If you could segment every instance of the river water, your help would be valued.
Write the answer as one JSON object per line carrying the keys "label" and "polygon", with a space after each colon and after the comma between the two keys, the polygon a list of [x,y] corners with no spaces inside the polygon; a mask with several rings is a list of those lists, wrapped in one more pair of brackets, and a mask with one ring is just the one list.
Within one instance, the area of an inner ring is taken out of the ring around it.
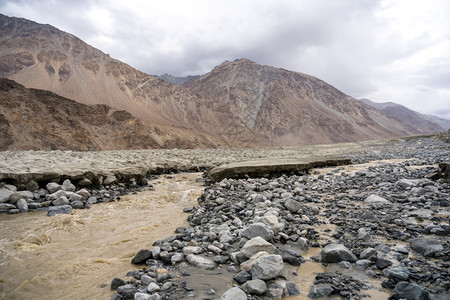
{"label": "river water", "polygon": [[194,205],[204,188],[195,180],[201,177],[201,173],[162,176],[153,183],[155,191],[146,191],[124,197],[118,202],[95,204],[88,210],[75,210],[72,214],[47,217],[45,212],[37,212],[15,215],[0,215],[0,299],[109,299],[113,293],[109,286],[113,277],[125,278],[126,271],[137,269],[130,262],[136,252],[143,248],[151,248],[154,241],[172,235],[177,227],[187,225],[186,219],[188,215],[182,212],[182,208]]}
{"label": "river water", "polygon": [[[150,249],[154,241],[172,235],[177,227],[188,225],[186,221],[188,215],[182,212],[184,207],[195,205],[204,188],[196,180],[201,177],[201,173],[162,176],[152,182],[154,189],[123,197],[118,202],[95,204],[88,210],[74,210],[72,214],[47,217],[45,212],[33,212],[16,215],[0,215],[0,299],[109,299],[113,293],[110,289],[110,282],[114,277],[125,278],[126,272],[137,269],[130,262],[138,250],[145,248]],[[203,292],[213,288],[220,294],[232,285],[232,276],[228,272],[219,270],[206,272],[192,269],[196,276],[186,277],[187,285]],[[290,299],[307,299],[307,295],[317,273],[331,271],[331,267],[325,268],[319,263],[312,262],[308,257],[320,254],[320,248],[312,248],[303,255],[308,261],[296,269],[290,269],[298,273],[295,281],[301,290],[301,295]],[[334,230],[334,225],[324,224],[317,229],[325,239],[330,236],[326,233]],[[367,292],[375,299],[387,298],[389,295],[382,291],[372,290]],[[368,280],[361,274],[359,279]]]}

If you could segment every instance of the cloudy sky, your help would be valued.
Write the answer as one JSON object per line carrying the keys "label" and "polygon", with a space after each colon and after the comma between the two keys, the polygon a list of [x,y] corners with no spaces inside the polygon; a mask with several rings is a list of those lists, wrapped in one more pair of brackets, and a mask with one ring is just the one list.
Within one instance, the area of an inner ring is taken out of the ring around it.
{"label": "cloudy sky", "polygon": [[41,23],[46,23],[73,34],[106,53],[150,74],[168,73],[179,76],[204,74],[223,61],[246,57],[258,63],[305,73],[318,77],[355,98],[367,98],[377,102],[393,101],[418,111],[437,115],[450,119],[450,0],[245,0],[76,0],[0,0],[0,12],[9,16],[23,17]]}

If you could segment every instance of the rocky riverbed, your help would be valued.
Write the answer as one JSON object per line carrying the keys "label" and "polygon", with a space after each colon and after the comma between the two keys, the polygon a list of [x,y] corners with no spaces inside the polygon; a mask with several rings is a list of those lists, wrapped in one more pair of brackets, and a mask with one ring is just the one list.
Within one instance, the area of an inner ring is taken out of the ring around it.
{"label": "rocky riverbed", "polygon": [[[290,297],[300,299],[339,296],[346,299],[357,299],[380,292],[377,297],[400,299],[448,299],[450,286],[449,262],[450,252],[449,224],[450,188],[448,176],[449,144],[430,138],[416,138],[298,148],[274,149],[189,150],[113,152],[103,167],[89,165],[102,160],[103,153],[39,152],[3,153],[2,167],[4,182],[3,189],[25,189],[33,179],[42,191],[39,197],[32,191],[34,201],[27,198],[25,202],[44,202],[59,190],[51,192],[51,185],[63,192],[71,205],[70,197],[83,191],[82,180],[89,179],[91,183],[83,188],[92,195],[79,200],[86,207],[90,196],[100,193],[102,201],[109,198],[103,194],[116,191],[131,192],[149,179],[152,173],[193,170],[208,170],[221,163],[258,158],[307,156],[312,155],[337,155],[352,159],[352,165],[310,171],[303,174],[287,174],[254,178],[227,179],[208,185],[195,206],[183,208],[189,213],[188,226],[178,228],[173,234],[138,252],[131,262],[137,266],[124,277],[112,279],[111,288],[117,292],[111,299],[267,299]],[[304,287],[300,279],[305,265],[319,265],[311,286]],[[29,174],[35,172],[48,175],[33,178],[21,175],[10,160],[11,156],[27,166]],[[62,162],[58,174],[41,166],[58,159]],[[72,159],[77,172],[72,176],[65,175]],[[7,210],[16,212],[21,209],[16,206]],[[4,204],[13,205],[8,196]],[[82,177],[92,173],[92,179]],[[105,182],[109,175],[111,182]]]}
{"label": "rocky riverbed", "polygon": [[[185,209],[189,214],[189,227],[178,228],[174,235],[154,242],[153,248],[140,250],[131,262],[144,267],[129,272],[127,278],[113,280],[111,288],[118,291],[111,299],[270,299],[286,297],[302,297],[317,298],[338,295],[345,299],[357,299],[369,296],[373,289],[384,289],[385,296],[394,299],[448,299],[450,286],[450,229],[449,225],[450,187],[448,178],[437,178],[445,175],[449,153],[449,145],[429,139],[417,139],[388,144],[380,151],[370,151],[348,155],[355,163],[351,166],[336,167],[307,174],[286,174],[281,176],[243,179],[225,179],[207,187],[195,207]],[[324,266],[326,271],[316,274],[313,286],[304,291],[297,281],[301,265],[309,261]],[[199,273],[191,274],[192,266],[200,269],[214,270],[223,278],[208,290],[196,289],[194,276],[200,281]],[[311,248],[319,249],[318,255],[303,257]],[[333,229],[319,230],[328,225]]]}

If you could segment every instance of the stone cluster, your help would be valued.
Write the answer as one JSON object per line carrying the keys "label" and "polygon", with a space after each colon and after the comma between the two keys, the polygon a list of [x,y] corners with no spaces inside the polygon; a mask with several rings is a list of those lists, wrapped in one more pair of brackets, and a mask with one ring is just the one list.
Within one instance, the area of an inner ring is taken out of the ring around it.
{"label": "stone cluster", "polygon": [[[349,158],[359,163],[375,160],[380,162],[353,173],[347,173],[344,167],[337,167],[324,174],[320,173],[241,179],[225,179],[206,188],[195,207],[187,208],[189,227],[176,229],[176,234],[154,243],[153,248],[140,250],[132,262],[136,264],[146,264],[144,269],[129,272],[129,280],[114,279],[111,288],[118,290],[112,299],[181,299],[202,296],[207,299],[217,298],[215,289],[201,296],[182,279],[190,274],[185,270],[191,267],[232,273],[230,282],[220,282],[217,286],[235,285],[221,295],[221,299],[271,299],[306,293],[310,298],[325,297],[336,294],[346,299],[355,299],[364,295],[364,289],[372,288],[349,275],[343,275],[345,270],[353,270],[380,282],[382,286],[391,290],[393,299],[416,297],[411,299],[426,299],[433,295],[446,297],[450,288],[450,228],[449,224],[450,184],[442,180],[429,180],[426,175],[436,170],[436,165],[448,159],[449,149],[434,141],[423,140],[406,142],[403,152],[387,147],[383,153],[354,154]],[[321,248],[320,256],[309,258],[326,267],[337,264],[344,272],[326,272],[317,275],[315,283],[309,291],[301,291],[296,284],[295,267],[305,262],[304,254],[311,247]],[[326,239],[318,229],[325,224],[335,225],[336,229]],[[392,161],[379,161],[387,157]]]}

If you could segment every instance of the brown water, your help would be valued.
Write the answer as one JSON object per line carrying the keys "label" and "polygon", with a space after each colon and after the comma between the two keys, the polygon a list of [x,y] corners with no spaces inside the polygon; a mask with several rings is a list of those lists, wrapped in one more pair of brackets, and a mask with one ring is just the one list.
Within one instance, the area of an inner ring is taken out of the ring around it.
{"label": "brown water", "polygon": [[0,299],[109,299],[113,293],[108,288],[113,277],[124,278],[127,271],[136,269],[130,262],[135,253],[142,248],[151,248],[154,241],[172,235],[176,227],[186,226],[187,214],[182,212],[183,207],[192,206],[202,191],[202,186],[195,181],[202,173],[174,175],[172,179],[162,176],[153,183],[155,190],[142,192],[137,195],[126,196],[119,202],[97,204],[88,210],[75,210],[72,214],[47,217],[45,212],[38,212],[16,215],[0,215]]}

